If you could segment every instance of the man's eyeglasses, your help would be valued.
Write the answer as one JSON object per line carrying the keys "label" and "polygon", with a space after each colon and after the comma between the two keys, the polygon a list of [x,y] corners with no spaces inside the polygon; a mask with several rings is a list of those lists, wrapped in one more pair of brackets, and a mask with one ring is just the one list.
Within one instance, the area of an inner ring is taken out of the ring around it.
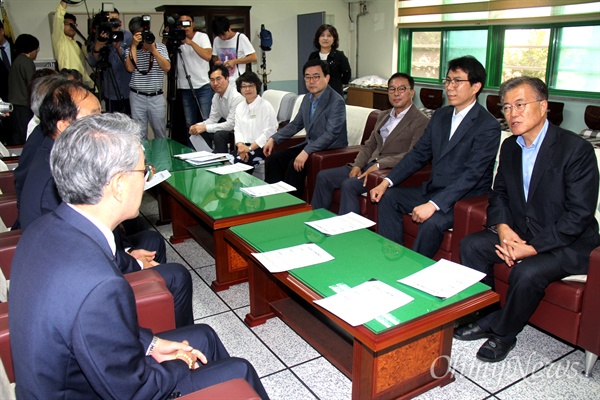
{"label": "man's eyeglasses", "polygon": [[219,83],[225,79],[221,76],[217,76],[216,78],[210,78],[210,82],[213,83]]}
{"label": "man's eyeglasses", "polygon": [[140,172],[144,173],[144,178],[146,182],[149,182],[153,177],[156,172],[156,168],[150,164],[146,164],[144,168],[145,169],[132,170],[129,172]]}
{"label": "man's eyeglasses", "polygon": [[505,116],[510,116],[512,113],[513,109],[519,113],[522,113],[525,109],[526,105],[536,102],[539,102],[543,100],[533,100],[535,101],[526,102],[522,102],[516,103],[512,105],[508,104],[504,105],[503,104],[502,111]]}
{"label": "man's eyeglasses", "polygon": [[311,76],[305,75],[304,78],[305,82],[309,82],[312,81],[317,82],[321,79],[321,75],[315,75]]}
{"label": "man's eyeglasses", "polygon": [[408,89],[406,86],[401,86],[395,87],[391,86],[387,88],[388,93],[395,93],[397,92],[401,94],[405,93]]}
{"label": "man's eyeglasses", "polygon": [[443,82],[445,86],[450,86],[451,84],[454,88],[458,87],[461,82],[467,82],[470,80],[466,79],[461,79],[455,78],[453,79],[447,78],[443,80]]}

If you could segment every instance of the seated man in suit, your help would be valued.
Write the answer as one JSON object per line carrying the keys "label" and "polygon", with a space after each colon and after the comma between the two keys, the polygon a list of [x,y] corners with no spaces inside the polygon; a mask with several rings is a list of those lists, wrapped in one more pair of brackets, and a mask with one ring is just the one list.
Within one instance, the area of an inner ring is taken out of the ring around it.
{"label": "seated man in suit", "polygon": [[23,236],[14,255],[9,303],[11,342],[18,398],[73,398],[160,399],[173,398],[225,381],[237,378],[246,379],[264,400],[268,397],[253,367],[246,360],[230,357],[217,335],[208,325],[198,324],[154,335],[138,325],[133,291],[116,264],[113,230],[123,221],[137,216],[143,193],[144,177],[147,171],[140,139],[142,127],[123,114],[92,115],[73,122],[58,138],[50,156],[50,164],[60,196],[65,200],[57,209],[37,219]]}
{"label": "seated man in suit", "polygon": [[328,209],[331,204],[333,191],[337,189],[341,189],[339,215],[345,214],[349,212],[360,213],[358,196],[366,192],[366,185],[368,174],[373,171],[384,168],[393,168],[412,148],[422,135],[429,121],[427,117],[411,103],[414,96],[414,80],[410,75],[403,73],[394,73],[388,81],[388,98],[393,108],[380,113],[374,129],[369,138],[361,148],[353,163],[346,166],[324,170],[318,173],[311,205],[313,209],[322,208]]}
{"label": "seated man in suit", "polygon": [[[329,69],[327,64],[319,59],[312,59],[304,64],[303,71],[304,78],[309,94],[305,95],[297,115],[290,123],[270,137],[264,146],[263,151],[266,157],[266,182],[275,183],[283,180],[297,189],[293,194],[298,197],[302,197],[304,190],[306,172],[304,167],[306,161],[311,153],[331,148],[347,146],[347,133],[345,104],[343,98],[328,85],[329,79]],[[306,138],[303,143],[275,153],[271,156],[274,145],[290,138],[303,129],[306,129]]]}
{"label": "seated man in suit", "polygon": [[[56,138],[75,120],[92,114],[100,114],[100,105],[96,97],[81,84],[74,81],[62,80],[56,82],[48,92],[40,107],[40,124],[45,136],[32,161],[24,183],[19,204],[19,214],[22,231],[27,230],[30,224],[43,215],[56,209],[62,202],[50,170],[49,159]],[[134,235],[125,235],[119,227],[115,232],[117,244],[117,261],[122,273],[138,271],[142,268],[154,268],[164,279],[174,298],[176,323],[178,327],[193,323],[192,300],[192,283],[189,271],[180,264],[166,264],[166,251],[164,240],[159,233],[151,231],[138,232]]]}
{"label": "seated man in suit", "polygon": [[599,226],[594,216],[598,200],[599,174],[593,147],[587,140],[547,122],[548,88],[539,78],[519,77],[504,82],[499,89],[504,114],[513,135],[504,141],[500,153],[499,165],[487,211],[487,230],[466,236],[460,243],[461,262],[488,275],[482,281],[494,288],[494,263],[504,262],[511,268],[508,291],[505,306],[473,323],[456,328],[454,337],[460,340],[488,339],[480,348],[477,354],[478,360],[494,362],[503,360],[514,347],[518,333],[522,330],[544,296],[546,286],[571,274],[586,274],[591,251],[600,244]]}
{"label": "seated man in suit", "polygon": [[[500,126],[497,120],[483,107],[477,103],[477,97],[483,88],[486,78],[486,72],[482,64],[470,55],[450,60],[445,82],[446,94],[450,105],[437,110],[432,117],[422,137],[412,150],[395,166],[382,183],[371,190],[371,200],[378,203],[378,233],[400,244],[404,243],[403,214],[412,213],[412,220],[419,225],[418,234],[412,249],[430,258],[439,250],[445,231],[453,226],[454,218],[453,211],[455,203],[462,199],[489,193],[491,189],[493,169],[500,139]],[[433,164],[430,179],[420,187],[397,187],[400,183],[427,164]]]}

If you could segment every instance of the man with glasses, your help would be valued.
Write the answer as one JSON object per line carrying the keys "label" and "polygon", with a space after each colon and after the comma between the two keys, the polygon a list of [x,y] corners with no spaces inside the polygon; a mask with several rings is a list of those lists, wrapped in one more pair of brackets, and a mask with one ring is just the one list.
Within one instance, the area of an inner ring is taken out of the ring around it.
{"label": "man with glasses", "polygon": [[413,105],[412,100],[414,96],[414,80],[410,75],[398,72],[392,75],[388,81],[388,99],[393,108],[380,113],[374,128],[369,138],[361,148],[353,163],[346,166],[324,170],[318,173],[311,205],[314,209],[321,208],[328,209],[331,204],[333,191],[340,188],[340,216],[349,212],[360,213],[358,196],[366,192],[366,184],[368,175],[373,171],[386,168],[392,168],[408,153],[421,137],[429,121],[427,117]]}
{"label": "man with glasses", "polygon": [[[26,175],[19,203],[19,219],[24,233],[36,220],[58,208],[62,201],[50,169],[49,159],[56,140],[68,126],[76,120],[95,114],[100,114],[101,109],[97,98],[79,83],[67,80],[54,83],[40,106],[40,125],[45,136],[43,142],[37,150]],[[143,230],[125,232],[121,225],[113,231],[117,247],[116,261],[122,273],[133,272],[148,268],[154,268],[164,279],[167,287],[174,296],[176,325],[181,326],[193,324],[192,301],[192,286],[191,277],[186,268],[179,264],[166,264],[166,248],[162,236],[155,231]],[[84,266],[86,260],[81,260]],[[95,175],[88,178],[95,179]],[[105,162],[111,163],[112,159]]]}
{"label": "man with glasses", "polygon": [[122,221],[137,217],[143,193],[144,153],[140,140],[141,127],[122,113],[89,116],[74,122],[58,138],[50,156],[49,162],[58,192],[65,201],[56,210],[41,217],[32,228],[25,232],[17,247],[13,263],[9,309],[12,352],[19,399],[87,398],[120,399],[173,399],[219,383],[238,378],[246,379],[263,400],[269,399],[253,366],[246,360],[230,356],[215,331],[207,324],[198,324],[164,332],[153,332],[139,325],[132,288],[117,269],[115,243],[111,233]]}
{"label": "man with glasses", "polygon": [[494,288],[494,263],[504,262],[511,268],[509,286],[504,306],[476,322],[456,328],[454,337],[460,340],[488,339],[478,350],[477,359],[488,362],[502,361],[515,346],[516,338],[536,309],[550,283],[571,275],[587,273],[591,251],[600,244],[599,227],[595,217],[599,186],[599,173],[593,147],[589,142],[575,134],[549,123],[547,119],[548,87],[539,78],[519,77],[505,81],[499,89],[504,114],[513,135],[504,141],[501,148],[498,170],[487,210],[487,230],[467,236],[460,243],[461,262],[488,275],[482,281]]}
{"label": "man with glasses", "polygon": [[[346,108],[343,98],[328,85],[329,79],[329,71],[328,64],[317,58],[308,61],[304,64],[303,73],[308,93],[303,99],[298,114],[290,123],[270,137],[262,150],[267,157],[266,174],[266,182],[271,183],[283,181],[295,187],[296,191],[291,193],[301,198],[304,194],[305,178],[306,174],[305,163],[311,153],[328,149],[347,146]],[[274,146],[293,136],[302,130],[306,129],[306,139],[300,144],[272,154]]]}
{"label": "man with glasses", "polygon": [[210,85],[215,93],[213,97],[210,112],[210,116],[205,121],[197,123],[191,126],[189,130],[190,135],[201,135],[209,147],[213,147],[215,153],[229,153],[228,145],[230,140],[230,133],[234,131],[235,115],[235,111],[237,107],[244,99],[241,94],[237,91],[235,85],[231,85],[229,79],[229,70],[222,64],[212,66],[208,74],[210,81]]}
{"label": "man with glasses", "polygon": [[[370,192],[371,200],[378,203],[378,233],[400,244],[404,244],[403,214],[412,214],[412,220],[420,226],[412,250],[431,258],[435,256],[442,242],[445,231],[453,226],[454,218],[453,211],[455,203],[462,199],[489,193],[491,189],[494,163],[500,139],[500,123],[476,101],[485,83],[487,73],[481,63],[471,56],[465,56],[450,61],[445,81],[446,93],[450,105],[437,110],[433,115],[422,137],[412,150],[398,163],[382,182]],[[430,179],[420,187],[399,187],[402,182],[430,162],[432,167]]]}
{"label": "man with glasses", "polygon": [[59,69],[67,68],[68,69],[74,69],[78,71],[82,74],[84,84],[91,89],[94,85],[86,70],[84,56],[81,46],[75,39],[77,32],[75,28],[77,27],[76,18],[73,14],[67,13],[67,4],[72,2],[63,0],[59,4],[56,9],[53,22],[53,28],[51,38],[52,44]]}

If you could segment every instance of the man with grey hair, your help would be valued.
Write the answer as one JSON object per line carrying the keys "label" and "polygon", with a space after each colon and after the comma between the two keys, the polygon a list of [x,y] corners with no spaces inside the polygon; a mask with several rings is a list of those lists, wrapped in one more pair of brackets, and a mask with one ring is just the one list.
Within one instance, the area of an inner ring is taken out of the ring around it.
{"label": "man with grey hair", "polygon": [[252,365],[247,360],[230,357],[217,335],[208,325],[200,324],[156,334],[138,325],[133,291],[116,265],[114,237],[111,232],[123,221],[138,216],[147,171],[140,139],[140,126],[121,113],[90,116],[74,122],[57,139],[50,157],[50,163],[59,194],[65,201],[54,211],[38,219],[24,234],[15,253],[9,305],[12,354],[19,398],[45,398],[66,397],[142,399],[174,398],[228,380],[238,378],[246,379],[264,399],[268,397]]}
{"label": "man with grey hair", "polygon": [[598,223],[594,217],[598,200],[599,176],[596,157],[592,145],[577,135],[549,123],[546,116],[548,104],[548,87],[539,78],[519,77],[508,80],[500,86],[500,95],[504,114],[513,135],[504,141],[501,148],[498,168],[487,212],[487,230],[466,236],[460,243],[460,255],[462,263],[487,274],[483,282],[494,288],[494,264],[502,262],[511,267],[508,292],[504,306],[476,322],[458,327],[453,336],[459,340],[489,339],[478,350],[477,359],[488,362],[502,361],[515,346],[516,338],[538,306],[548,285],[569,275],[586,274],[591,251],[600,244]]}
{"label": "man with grey hair", "polygon": [[[19,219],[23,232],[39,217],[56,209],[62,201],[50,170],[49,157],[56,140],[68,126],[76,120],[92,114],[100,114],[100,103],[82,84],[68,80],[58,81],[49,91],[40,108],[41,124],[45,136],[42,143],[37,150],[25,178],[21,194],[18,198]],[[137,232],[126,232],[120,227],[114,231],[117,248],[117,263],[123,273],[135,272],[143,268],[153,268],[161,275],[174,298],[176,323],[178,327],[193,324],[192,296],[193,290],[191,276],[188,270],[180,264],[167,263],[164,239],[156,231],[144,230]]]}

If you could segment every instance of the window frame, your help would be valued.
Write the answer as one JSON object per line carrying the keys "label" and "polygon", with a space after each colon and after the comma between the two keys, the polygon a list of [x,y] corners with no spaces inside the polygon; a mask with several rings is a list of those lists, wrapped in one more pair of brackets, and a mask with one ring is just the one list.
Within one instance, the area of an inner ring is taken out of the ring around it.
{"label": "window frame", "polygon": [[440,75],[439,79],[430,78],[414,77],[416,83],[441,84],[446,72],[448,46],[447,39],[449,31],[470,30],[480,30],[487,29],[488,35],[485,61],[487,76],[485,89],[498,89],[501,83],[504,47],[504,36],[506,30],[515,29],[550,29],[550,38],[548,50],[548,59],[546,66],[545,78],[549,88],[549,94],[553,96],[562,96],[587,99],[600,99],[600,92],[582,91],[559,89],[551,88],[557,77],[556,66],[558,62],[556,58],[558,53],[560,29],[569,27],[588,26],[600,26],[600,21],[578,21],[558,23],[523,24],[476,26],[465,27],[461,26],[446,26],[402,28],[398,29],[398,41],[399,45],[398,58],[398,70],[408,72],[412,70],[412,32],[441,32],[442,38],[440,60]]}

